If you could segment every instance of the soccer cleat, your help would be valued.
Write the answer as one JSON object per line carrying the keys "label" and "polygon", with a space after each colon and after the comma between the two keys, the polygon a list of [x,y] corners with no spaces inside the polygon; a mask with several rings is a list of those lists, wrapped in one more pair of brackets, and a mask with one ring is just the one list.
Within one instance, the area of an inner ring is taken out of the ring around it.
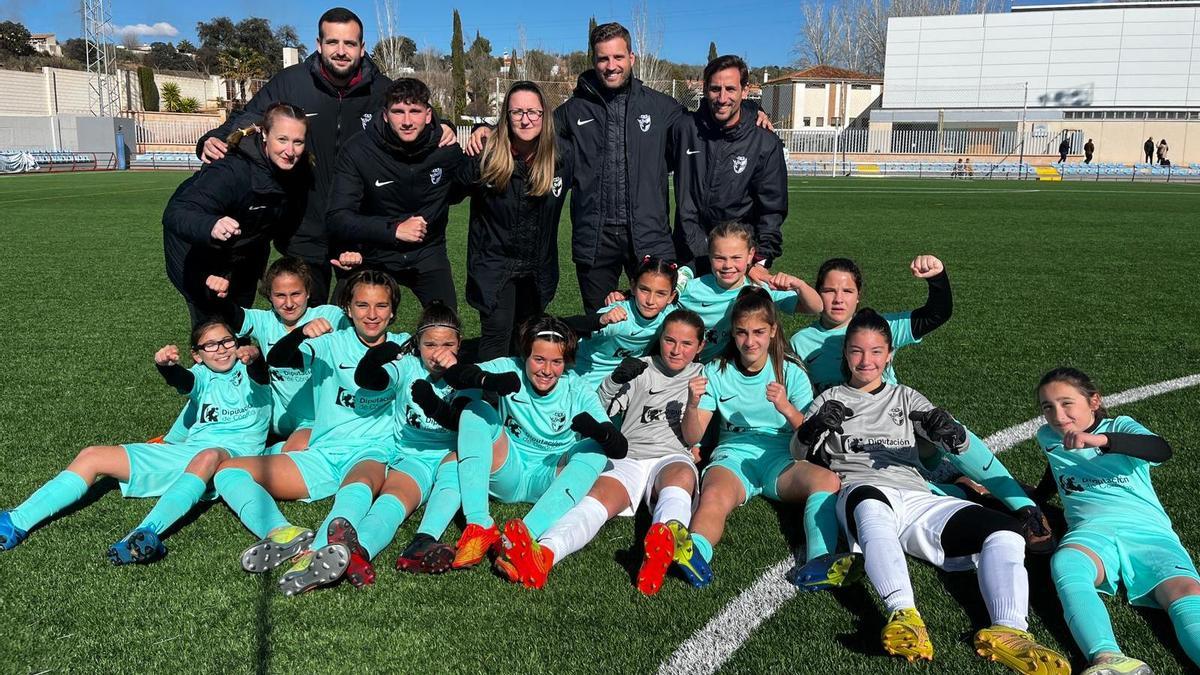
{"label": "soccer cleat", "polygon": [[244,570],[251,573],[261,573],[269,571],[289,561],[306,550],[315,537],[313,531],[296,526],[288,525],[276,528],[270,531],[267,536],[244,551],[241,556],[241,563]]}
{"label": "soccer cleat", "polygon": [[934,649],[926,627],[918,611],[914,608],[893,611],[881,633],[882,648],[889,654],[905,657],[910,663],[920,659],[933,660]]}
{"label": "soccer cleat", "polygon": [[486,528],[477,524],[468,524],[457,543],[455,556],[451,564],[453,569],[462,569],[472,567],[483,561],[487,554],[498,546],[500,539],[500,531],[494,524]]}
{"label": "soccer cleat", "polygon": [[553,563],[553,552],[537,543],[532,537],[523,521],[519,519],[512,519],[505,524],[502,540],[503,552],[497,559],[511,563],[511,569],[506,569],[502,563],[496,565],[502,572],[512,582],[511,572],[515,571],[517,579],[527,588],[539,589],[544,587]]}
{"label": "soccer cleat", "polygon": [[164,557],[167,551],[156,532],[148,528],[137,528],[131,532],[124,538],[110,546],[107,552],[108,560],[115,565],[142,564],[156,561]]}
{"label": "soccer cleat", "polygon": [[166,444],[165,438],[165,434],[163,435],[157,436],[146,441],[149,444]]}
{"label": "soccer cleat", "polygon": [[279,581],[279,589],[285,595],[290,597],[317,588],[333,584],[344,575],[349,565],[351,555],[349,549],[344,544],[332,544],[313,551],[305,551]]}
{"label": "soccer cleat", "polygon": [[360,589],[375,583],[376,575],[370,560],[370,554],[360,543],[355,529],[349,521],[341,516],[332,520],[327,529],[327,540],[329,544],[343,544],[350,553],[349,563],[345,573],[346,580],[356,588]]}
{"label": "soccer cleat", "polygon": [[11,513],[3,510],[0,514],[0,551],[5,551],[13,549],[23,541],[28,535],[27,531],[19,528],[14,525],[11,519]]}
{"label": "soccer cleat", "polygon": [[710,567],[693,543],[689,532],[683,524],[676,520],[671,520],[666,525],[674,538],[674,552],[673,561],[680,569],[687,581],[697,588],[702,588],[712,583],[713,579],[713,574]]}
{"label": "soccer cleat", "polygon": [[819,591],[845,587],[856,583],[863,578],[865,571],[864,557],[860,554],[854,553],[828,553],[814,558],[806,563],[796,565],[786,575],[787,580],[802,591]]}
{"label": "soccer cleat", "polygon": [[656,523],[651,526],[644,540],[644,552],[643,561],[637,576],[637,589],[646,596],[652,596],[660,590],[666,574],[674,558],[675,550],[675,538],[668,526],[662,523]]}
{"label": "soccer cleat", "polygon": [[1071,671],[1068,661],[1064,656],[1053,650],[1038,643],[1029,632],[1001,625],[994,625],[976,632],[974,639],[974,646],[978,655],[999,663],[1016,672],[1034,675],[1069,675]]}
{"label": "soccer cleat", "polygon": [[455,554],[454,548],[449,545],[439,541],[428,534],[418,533],[397,559],[395,568],[399,571],[423,574],[441,574],[450,570]]}
{"label": "soccer cleat", "polygon": [[513,562],[509,559],[505,553],[502,552],[493,559],[493,566],[500,576],[511,583],[517,584],[521,583],[520,574]]}
{"label": "soccer cleat", "polygon": [[1151,668],[1145,663],[1140,660],[1117,654],[1099,657],[1095,664],[1083,671],[1082,675],[1153,675]]}

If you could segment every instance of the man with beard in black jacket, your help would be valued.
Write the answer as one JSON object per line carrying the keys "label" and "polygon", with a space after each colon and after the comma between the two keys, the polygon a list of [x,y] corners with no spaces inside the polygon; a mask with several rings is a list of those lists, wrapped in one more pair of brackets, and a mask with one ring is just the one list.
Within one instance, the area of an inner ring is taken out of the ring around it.
{"label": "man with beard in black jacket", "polygon": [[[223,140],[235,130],[258,121],[268,106],[279,100],[302,107],[308,118],[307,149],[316,159],[304,218],[296,229],[276,238],[276,246],[283,253],[305,260],[312,268],[314,285],[308,302],[313,306],[324,303],[328,297],[331,278],[331,247],[324,220],[327,208],[326,200],[332,176],[331,171],[339,150],[347,140],[363,129],[383,104],[383,94],[391,83],[366,54],[362,22],[351,10],[339,7],[327,11],[319,18],[317,51],[303,62],[281,70],[256,94],[240,113],[201,138],[197,145],[197,154],[206,164],[225,155],[227,149]],[[444,144],[454,142],[454,131],[445,126],[441,135]]]}
{"label": "man with beard in black jacket", "polygon": [[782,142],[776,134],[758,126],[741,106],[748,87],[748,67],[738,56],[725,55],[711,61],[704,70],[705,94],[697,112],[683,117],[673,130],[671,144],[675,174],[675,238],[680,262],[694,262],[697,275],[709,273],[708,233],[719,224],[729,221],[739,221],[751,227],[755,238],[756,264],[748,271],[754,281],[768,280],[771,262],[783,252],[781,226],[788,213],[787,171]]}
{"label": "man with beard in black jacket", "polygon": [[413,292],[424,307],[436,299],[456,310],[456,294],[452,271],[446,250],[446,229],[450,205],[464,200],[467,190],[453,179],[465,158],[457,145],[439,147],[440,132],[433,118],[430,89],[415,78],[401,78],[392,83],[384,96],[384,110],[371,120],[364,132],[347,142],[334,165],[327,218],[332,237],[361,252],[364,265],[385,271]]}

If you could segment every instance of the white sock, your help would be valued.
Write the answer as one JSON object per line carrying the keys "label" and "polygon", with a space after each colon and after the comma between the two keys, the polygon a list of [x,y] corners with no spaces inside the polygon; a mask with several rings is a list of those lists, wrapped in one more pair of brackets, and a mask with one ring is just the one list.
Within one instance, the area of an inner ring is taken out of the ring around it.
{"label": "white sock", "polygon": [[692,497],[685,489],[675,486],[668,486],[660,489],[654,506],[652,522],[657,523],[665,523],[671,520],[677,520],[686,527],[690,525],[690,519],[692,515]]}
{"label": "white sock", "polygon": [[856,506],[853,514],[857,528],[857,542],[863,551],[866,573],[884,604],[888,615],[900,609],[915,608],[915,601],[904,553],[899,541],[897,524],[895,514],[887,504],[874,499],[867,499]]}
{"label": "white sock", "polygon": [[608,511],[597,499],[586,495],[582,500],[540,537],[537,543],[550,549],[554,554],[555,564],[583,547],[595,537],[608,518]]}
{"label": "white sock", "polygon": [[1007,529],[992,534],[984,540],[978,563],[978,583],[993,623],[1023,630],[1027,629],[1028,598],[1029,586],[1027,572],[1024,566],[1025,539],[1020,535]]}

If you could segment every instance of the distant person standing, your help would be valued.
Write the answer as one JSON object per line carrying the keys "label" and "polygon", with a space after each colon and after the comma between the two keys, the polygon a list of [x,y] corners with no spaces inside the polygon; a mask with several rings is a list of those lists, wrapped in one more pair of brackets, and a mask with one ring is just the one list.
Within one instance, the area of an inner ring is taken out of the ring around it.
{"label": "distant person standing", "polygon": [[1059,163],[1065,163],[1068,154],[1070,150],[1071,146],[1070,140],[1064,135],[1058,149],[1060,157],[1059,158]]}
{"label": "distant person standing", "polygon": [[1084,151],[1085,155],[1084,164],[1090,164],[1094,156],[1095,148],[1093,140],[1089,138],[1087,142],[1084,146]]}
{"label": "distant person standing", "polygon": [[1170,166],[1170,161],[1167,156],[1169,148],[1168,144],[1165,138],[1161,138],[1157,146],[1157,159],[1160,166]]}
{"label": "distant person standing", "polygon": [[1148,164],[1152,162],[1155,152],[1155,144],[1152,137],[1149,137],[1144,144],[1144,148],[1145,162]]}
{"label": "distant person standing", "polygon": [[968,157],[965,161],[963,166],[963,170],[965,173],[967,178],[973,178],[974,172],[974,168],[970,158]]}

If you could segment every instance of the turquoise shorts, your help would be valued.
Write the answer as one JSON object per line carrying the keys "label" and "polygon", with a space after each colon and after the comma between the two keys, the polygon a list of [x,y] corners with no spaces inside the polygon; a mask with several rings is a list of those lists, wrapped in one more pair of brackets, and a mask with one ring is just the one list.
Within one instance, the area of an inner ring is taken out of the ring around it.
{"label": "turquoise shorts", "polygon": [[449,451],[415,450],[401,447],[398,454],[389,465],[387,471],[403,473],[412,479],[418,486],[420,490],[420,500],[423,504],[429,497],[433,487],[437,470],[440,465],[446,457]]}
{"label": "turquoise shorts", "polygon": [[386,466],[396,457],[395,448],[389,445],[368,443],[355,446],[314,446],[305,450],[287,453],[281,455],[291,459],[300,472],[308,491],[308,497],[300,501],[310,502],[320,500],[335,494],[351,470],[359,463],[365,461],[376,461]]}
{"label": "turquoise shorts", "polygon": [[491,474],[489,490],[491,496],[504,503],[535,503],[546,491],[557,477],[560,467],[565,465],[577,453],[593,453],[604,463],[608,463],[594,441],[585,439],[577,442],[564,452],[549,454],[542,454],[529,451],[510,441],[508,457],[500,468]]}
{"label": "turquoise shorts", "polygon": [[714,452],[711,463],[704,469],[704,476],[715,467],[721,467],[731,472],[741,481],[746,494],[743,504],[760,494],[769,499],[780,501],[776,485],[778,477],[795,462],[787,446],[786,436],[783,445],[772,444],[765,445],[737,442],[720,443]]}
{"label": "turquoise shorts", "polygon": [[1121,527],[1117,525],[1090,524],[1086,523],[1072,528],[1061,541],[1060,546],[1071,544],[1083,547],[1093,552],[1103,562],[1105,579],[1096,590],[1109,595],[1116,595],[1118,582],[1124,583],[1130,604],[1159,608],[1152,591],[1162,582],[1170,578],[1184,577],[1200,581],[1197,569],[1175,533],[1160,526]]}
{"label": "turquoise shorts", "polygon": [[[166,443],[132,443],[122,445],[126,452],[130,469],[128,481],[118,482],[123,497],[139,498],[159,497],[178,479],[192,459],[203,450],[214,447],[210,444]],[[254,456],[265,454],[261,448],[254,452],[248,452],[243,449],[227,447],[223,449],[233,457]]]}

